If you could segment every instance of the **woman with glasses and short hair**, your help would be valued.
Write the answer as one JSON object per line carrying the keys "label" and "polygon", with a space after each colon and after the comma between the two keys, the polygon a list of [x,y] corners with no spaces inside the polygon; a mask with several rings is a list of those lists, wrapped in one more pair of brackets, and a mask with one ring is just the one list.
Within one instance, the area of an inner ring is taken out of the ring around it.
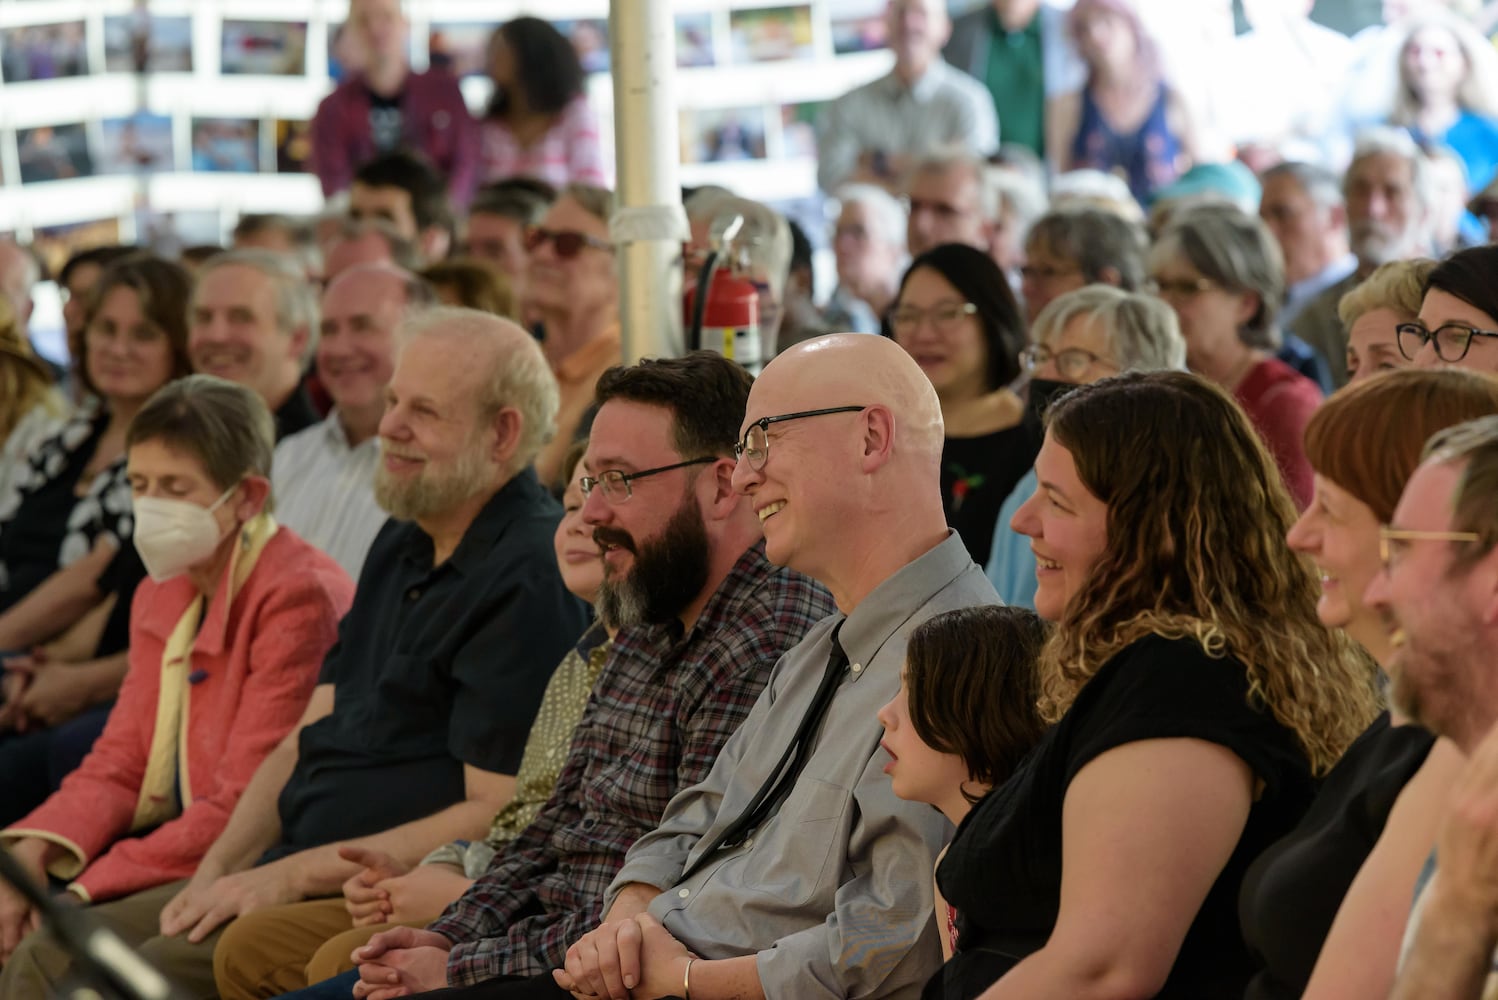
{"label": "woman with glasses and short hair", "polygon": [[942,459],[941,486],[948,524],[959,532],[975,562],[981,565],[988,556],[998,509],[1032,464],[1041,438],[1037,424],[1026,417],[1025,404],[1009,386],[1020,374],[1019,354],[1024,344],[1024,326],[1015,300],[1001,271],[989,256],[966,245],[944,244],[917,256],[904,274],[889,319],[895,341],[911,355],[934,386],[940,402],[946,436]]}
{"label": "woman with glasses and short hair", "polygon": [[1273,455],[1299,508],[1305,506],[1311,498],[1313,477],[1301,443],[1306,425],[1323,396],[1317,384],[1273,356],[1282,339],[1277,319],[1284,292],[1283,262],[1279,247],[1261,220],[1227,204],[1204,204],[1178,213],[1160,235],[1148,256],[1149,288],[1175,310],[1186,343],[1187,367],[1230,392],[1246,412]]}
{"label": "woman with glasses and short hair", "polygon": [[1419,367],[1453,365],[1498,375],[1498,256],[1498,246],[1489,245],[1458,251],[1439,263],[1427,277],[1418,318],[1396,327],[1400,353]]}
{"label": "woman with glasses and short hair", "polygon": [[[1071,388],[1124,372],[1185,368],[1185,347],[1174,313],[1155,297],[1095,284],[1060,296],[1043,309],[1031,328],[1032,344],[1021,355],[1028,373],[1029,412],[1038,420],[1052,401]],[[1002,503],[993,531],[993,540],[986,565],[987,576],[1007,603],[1032,607],[1036,588],[1035,557],[1027,538],[1009,527],[1016,510],[1038,489],[1033,467]]]}

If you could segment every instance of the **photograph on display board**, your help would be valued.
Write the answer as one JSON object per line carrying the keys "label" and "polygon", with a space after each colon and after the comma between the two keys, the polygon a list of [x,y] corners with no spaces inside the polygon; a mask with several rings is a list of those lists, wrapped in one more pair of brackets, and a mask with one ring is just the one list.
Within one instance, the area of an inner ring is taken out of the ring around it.
{"label": "photograph on display board", "polygon": [[578,19],[574,20],[552,20],[553,26],[570,41],[586,73],[608,73],[611,67],[607,21],[600,19]]}
{"label": "photograph on display board", "polygon": [[276,169],[278,173],[311,173],[310,161],[312,150],[310,121],[277,119],[274,123],[276,147]]}
{"label": "photograph on display board", "polygon": [[53,125],[17,130],[18,162],[21,182],[28,183],[67,179],[90,176],[94,173],[84,124]]}
{"label": "photograph on display board", "polygon": [[127,117],[104,119],[101,124],[101,142],[95,157],[98,174],[145,173],[170,171],[175,169],[173,134],[173,123],[171,117],[147,112],[138,112]]}
{"label": "photograph on display board", "polygon": [[676,54],[676,65],[681,68],[707,67],[716,64],[713,43],[713,14],[709,12],[680,13],[675,16]]}
{"label": "photograph on display board", "polygon": [[30,25],[7,28],[0,32],[0,73],[6,83],[13,83],[78,76],[88,74],[85,22],[79,20],[52,24]]}
{"label": "photograph on display board", "polygon": [[810,6],[794,6],[730,11],[730,28],[734,61],[740,63],[814,58],[814,52]]}
{"label": "photograph on display board", "polygon": [[864,10],[834,11],[830,22],[831,36],[834,53],[838,55],[882,49],[887,47],[888,32],[882,4],[874,3]]}
{"label": "photograph on display board", "polygon": [[460,77],[485,75],[488,70],[488,48],[490,40],[500,22],[432,23],[428,36],[429,52],[429,65],[433,68],[444,68]]}
{"label": "photograph on display board", "polygon": [[160,16],[150,14],[143,5],[130,14],[103,18],[105,49],[105,68],[107,72],[191,72],[193,68],[192,49],[192,18],[185,16]]}
{"label": "photograph on display board", "polygon": [[815,158],[817,154],[817,141],[814,127],[827,102],[805,102],[800,104],[786,105],[781,107],[782,127],[782,156],[789,159],[802,158]]}
{"label": "photograph on display board", "polygon": [[220,70],[224,75],[304,75],[306,71],[306,47],[307,21],[225,20],[222,24]]}
{"label": "photograph on display board", "polygon": [[766,154],[765,113],[762,107],[733,109],[700,109],[682,112],[682,160],[687,163],[728,162],[765,159]]}
{"label": "photograph on display board", "polygon": [[82,250],[97,246],[119,244],[121,240],[120,219],[113,217],[52,226],[35,226],[30,246],[33,251],[40,256],[50,274],[57,274],[71,256]]}
{"label": "photograph on display board", "polygon": [[191,125],[192,170],[203,172],[225,172],[254,173],[259,171],[259,149],[260,121],[247,118],[194,118]]}

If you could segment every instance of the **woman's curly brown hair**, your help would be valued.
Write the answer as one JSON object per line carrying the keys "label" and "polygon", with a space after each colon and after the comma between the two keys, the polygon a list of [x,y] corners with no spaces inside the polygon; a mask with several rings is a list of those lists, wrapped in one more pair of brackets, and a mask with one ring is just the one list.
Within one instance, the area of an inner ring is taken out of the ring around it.
{"label": "woman's curly brown hair", "polygon": [[1232,655],[1247,667],[1250,698],[1295,734],[1315,774],[1326,773],[1379,708],[1373,664],[1342,631],[1326,629],[1317,618],[1318,583],[1309,563],[1289,549],[1285,536],[1297,513],[1274,462],[1243,412],[1226,393],[1197,376],[1176,372],[1127,373],[1072,391],[1056,403],[1047,416],[1048,434],[1071,453],[1083,485],[1108,506],[1107,546],[1068,605],[1041,656],[1041,712],[1051,721],[1063,715],[1085,683],[1114,655],[1146,634],[1194,638],[1210,656]]}

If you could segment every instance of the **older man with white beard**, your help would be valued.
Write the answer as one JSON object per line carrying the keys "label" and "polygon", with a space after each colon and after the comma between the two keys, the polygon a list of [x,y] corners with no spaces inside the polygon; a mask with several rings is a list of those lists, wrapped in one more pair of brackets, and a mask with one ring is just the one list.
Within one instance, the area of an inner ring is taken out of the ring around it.
{"label": "older man with white beard", "polygon": [[[556,385],[532,336],[513,323],[469,310],[433,309],[407,327],[379,427],[382,451],[375,496],[393,518],[375,539],[355,598],[301,721],[257,770],[225,828],[192,877],[95,908],[96,915],[194,996],[214,996],[213,948],[226,924],[247,913],[298,901],[346,919],[341,886],[363,868],[338,853],[350,843],[390,855],[409,867],[442,842],[483,837],[494,812],[510,798],[527,733],[552,670],[587,622],[584,604],[566,591],[550,549],[561,511],[529,466],[552,432],[557,403]],[[45,997],[67,975],[69,959],[51,940],[32,935],[0,972],[0,997]],[[270,954],[288,944],[243,934],[236,947]]]}
{"label": "older man with white beard", "polygon": [[1403,129],[1377,128],[1366,131],[1360,138],[1343,182],[1350,247],[1358,262],[1355,271],[1325,290],[1304,307],[1290,327],[1291,332],[1314,347],[1333,368],[1339,367],[1346,355],[1347,337],[1337,312],[1342,296],[1363,281],[1381,264],[1431,254],[1429,205],[1431,201],[1427,158]]}

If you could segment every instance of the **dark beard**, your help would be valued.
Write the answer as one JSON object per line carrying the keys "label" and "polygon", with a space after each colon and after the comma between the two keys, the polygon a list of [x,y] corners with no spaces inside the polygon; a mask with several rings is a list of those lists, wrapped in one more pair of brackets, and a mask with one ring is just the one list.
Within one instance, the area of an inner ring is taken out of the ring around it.
{"label": "dark beard", "polygon": [[595,528],[595,538],[601,545],[622,547],[634,554],[634,567],[620,579],[611,579],[605,563],[605,577],[598,592],[597,607],[601,619],[617,627],[664,624],[674,619],[701,594],[708,578],[709,542],[701,513],[688,496],[657,538],[639,546],[625,532],[605,527]]}

